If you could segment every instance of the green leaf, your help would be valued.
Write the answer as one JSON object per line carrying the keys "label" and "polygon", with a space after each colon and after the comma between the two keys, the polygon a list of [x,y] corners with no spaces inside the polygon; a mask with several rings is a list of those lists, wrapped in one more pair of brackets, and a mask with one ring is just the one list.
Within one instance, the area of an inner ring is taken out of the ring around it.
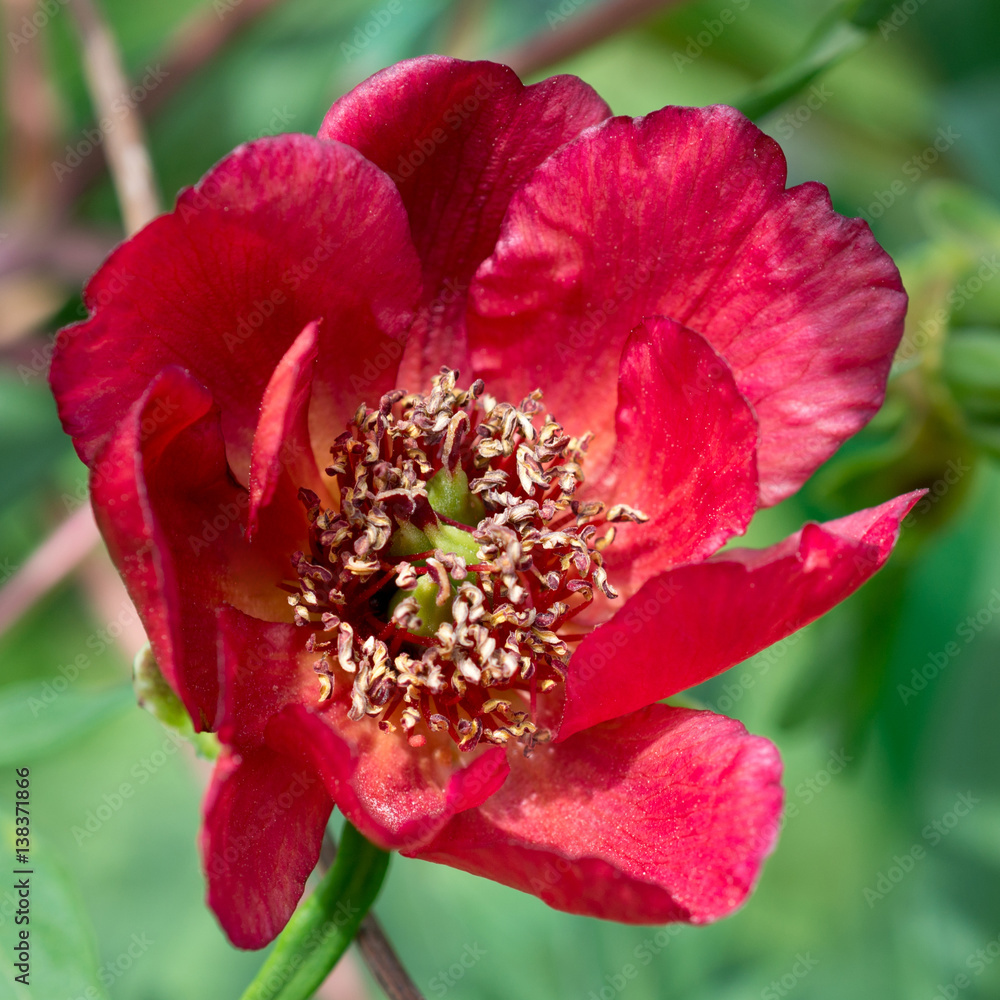
{"label": "green leaf", "polygon": [[[134,704],[134,695],[129,685],[98,691],[74,690],[66,678],[61,676],[50,681],[10,685],[0,688],[0,765],[22,764],[26,760],[33,760],[62,748],[87,735]],[[61,690],[57,685],[62,680],[67,687]]]}
{"label": "green leaf", "polygon": [[60,427],[53,400],[46,384],[47,368],[51,347],[34,349],[26,354],[18,366],[18,375],[11,372],[0,373],[0,468],[4,469],[0,481],[0,507],[9,503],[51,474],[53,463],[69,451],[69,442]]}
{"label": "green leaf", "polygon": [[377,895],[388,868],[389,855],[368,841],[350,825],[346,823],[335,863],[313,893],[296,911],[278,938],[274,949],[243,996],[241,1000],[307,1000],[322,983],[353,939],[361,922]]}
{"label": "green leaf", "polygon": [[972,421],[1000,425],[1000,330],[975,329],[965,330],[951,337],[945,345],[943,364],[943,374],[960,406]]}
{"label": "green leaf", "polygon": [[938,179],[926,182],[918,193],[918,208],[925,226],[931,234],[946,239],[955,240],[974,249],[994,249],[1000,245],[1000,210],[995,202],[976,191],[956,182]]}
{"label": "green leaf", "polygon": [[822,24],[797,58],[788,66],[770,75],[756,85],[736,106],[751,119],[757,120],[778,107],[839,62],[861,49],[868,40],[869,32],[838,15],[828,19]]}
{"label": "green leaf", "polygon": [[[0,910],[0,926],[4,927],[4,946],[0,954],[0,1000],[36,1000],[40,998],[70,998],[85,995],[90,1000],[106,1000],[107,994],[98,981],[98,969],[93,935],[89,921],[71,879],[45,847],[32,826],[26,876],[16,872],[10,876],[12,888],[4,891],[3,902],[10,905],[16,899],[14,889],[19,879],[28,881],[29,902],[28,923],[16,924],[6,904]],[[24,972],[16,966],[19,955],[12,949],[22,930],[28,931],[29,985],[23,985],[13,978]],[[4,858],[14,858],[15,822],[8,813],[0,817],[1,842]],[[32,819],[37,813],[37,804],[31,809]]]}

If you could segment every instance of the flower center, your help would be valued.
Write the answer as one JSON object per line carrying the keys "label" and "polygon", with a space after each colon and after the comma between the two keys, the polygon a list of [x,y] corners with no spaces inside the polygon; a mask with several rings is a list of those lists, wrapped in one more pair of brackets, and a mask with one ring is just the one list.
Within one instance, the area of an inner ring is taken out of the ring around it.
{"label": "flower center", "polygon": [[334,460],[327,471],[340,489],[340,509],[324,509],[313,491],[299,490],[310,524],[310,552],[293,554],[299,585],[289,588],[296,624],[313,629],[306,647],[320,654],[315,665],[323,701],[349,688],[351,720],[373,717],[385,732],[402,728],[413,746],[425,745],[429,734],[446,734],[463,750],[520,739],[526,751],[549,734],[535,725],[537,699],[564,682],[571,643],[583,636],[565,629],[593,600],[595,589],[617,598],[602,565],[601,551],[614,539],[614,521],[647,519],[633,508],[572,498],[583,479],[581,464],[590,436],[570,438],[549,415],[542,420],[539,390],[515,405],[489,398],[480,379],[467,390],[456,389],[457,373],[443,367],[427,396],[396,390],[383,396],[376,411],[363,405],[330,450]]}

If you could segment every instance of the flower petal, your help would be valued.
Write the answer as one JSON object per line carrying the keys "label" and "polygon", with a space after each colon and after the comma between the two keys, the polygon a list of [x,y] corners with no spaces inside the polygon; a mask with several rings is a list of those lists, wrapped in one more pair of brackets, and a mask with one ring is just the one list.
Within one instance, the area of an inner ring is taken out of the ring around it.
{"label": "flower petal", "polygon": [[218,760],[205,800],[200,846],[208,884],[207,901],[232,943],[241,948],[258,949],[270,942],[286,924],[301,897],[308,877],[318,860],[323,834],[332,809],[332,800],[313,771],[265,748],[236,753],[226,750]]}
{"label": "flower petal", "polygon": [[243,538],[243,524],[249,501],[247,493],[233,478],[227,464],[218,411],[207,391],[178,367],[165,368],[135,404],[95,463],[91,480],[91,496],[98,524],[141,617],[160,668],[185,705],[198,729],[213,728],[218,712],[218,685],[215,608],[225,600],[251,612],[287,614],[288,608],[276,584],[288,571],[288,554],[262,546],[248,547]]}
{"label": "flower petal", "polygon": [[443,363],[466,370],[463,318],[469,284],[478,264],[492,252],[510,196],[540,162],[585,128],[610,116],[609,108],[591,88],[575,77],[558,76],[525,88],[509,68],[488,61],[468,62],[439,56],[426,56],[398,63],[374,75],[333,104],[321,127],[319,137],[347,142],[388,173],[399,188],[410,219],[412,236],[423,265],[427,313],[413,332],[413,347],[422,352],[404,378],[418,379],[410,388],[422,390]]}
{"label": "flower petal", "polygon": [[816,619],[856,590],[882,566],[895,544],[902,518],[925,491],[915,491],[878,506],[824,524],[808,523],[800,532],[763,551],[730,549],[703,563],[681,566],[648,581],[610,621],[598,627],[584,639],[570,661],[560,739],[667,697],[718,674]]}
{"label": "flower petal", "polygon": [[[237,484],[228,479],[217,413],[207,392],[178,368],[168,368],[154,381],[119,427],[119,432],[96,461],[91,481],[91,496],[98,524],[139,612],[164,676],[182,699],[197,729],[210,728],[216,718],[218,697],[213,622],[206,629],[220,590],[217,569],[218,540],[230,540],[246,500]],[[192,563],[203,560],[189,587],[179,586],[177,561]],[[208,540],[201,526],[203,519],[220,513],[221,521]]]}
{"label": "flower petal", "polygon": [[370,717],[354,722],[347,717],[347,705],[336,697],[317,713],[300,704],[288,706],[273,718],[265,731],[268,745],[316,769],[342,813],[365,837],[387,850],[417,847],[431,838],[454,814],[480,804],[502,784],[509,770],[505,753],[500,747],[480,751],[466,767],[441,759],[426,748],[411,748],[401,732],[383,733]]}
{"label": "flower petal", "polygon": [[534,894],[557,909],[630,923],[708,922],[726,915],[746,899],[777,836],[782,801],[780,757],[770,741],[748,735],[741,723],[707,712],[658,705],[576,735],[564,743],[537,748],[530,758],[516,757],[506,784],[479,808],[459,815],[426,847],[408,854],[468,871]]}
{"label": "flower petal", "polygon": [[671,320],[651,317],[633,331],[622,350],[616,418],[617,447],[608,469],[595,481],[587,483],[582,496],[636,507],[651,519],[643,524],[619,523],[614,543],[602,553],[611,581],[621,593],[632,593],[648,578],[677,564],[709,556],[734,534],[742,534],[756,510],[758,492],[755,459],[757,428],[753,413],[736,386],[728,366],[699,335]]}
{"label": "flower petal", "polygon": [[92,279],[84,294],[92,318],[62,332],[50,375],[63,421],[84,460],[90,463],[147,384],[168,364],[182,364],[208,389],[221,408],[223,429],[234,470],[246,482],[252,436],[265,386],[282,356],[309,321],[323,319],[311,416],[315,425],[336,436],[364,396],[375,401],[395,383],[395,370],[419,290],[419,270],[399,194],[385,176],[351,148],[301,135],[285,135],[242,145],[211,170],[198,185],[181,193],[174,211],[159,218],[119,247]]}
{"label": "flower petal", "polygon": [[288,623],[262,621],[224,604],[217,612],[220,639],[219,654],[219,671],[222,696],[218,732],[221,741],[239,748],[262,746],[268,721],[288,704],[302,704],[318,708],[320,690],[316,672],[311,668],[317,657],[304,651],[308,631]]}
{"label": "flower petal", "polygon": [[289,509],[300,515],[289,520],[301,522],[302,542],[287,549],[289,553],[303,546],[308,534],[297,495],[299,487],[306,487],[326,498],[327,506],[331,505],[313,452],[308,425],[308,414],[314,368],[318,348],[316,323],[309,323],[279,362],[271,376],[264,393],[252,446],[249,482],[248,536],[253,537],[261,510],[271,505],[279,488],[281,494],[276,502],[278,523],[271,526],[280,532],[287,524]]}
{"label": "flower petal", "polygon": [[[826,188],[812,182],[785,191],[785,161],[778,146],[733,108],[719,106],[702,109],[669,107],[639,119],[615,118],[591,129],[547,159],[512,198],[495,254],[478,270],[470,293],[469,340],[475,370],[500,397],[516,399],[539,383],[546,392],[546,406],[571,428],[610,436],[614,417],[614,387],[622,344],[643,315],[665,315],[701,334],[727,361],[759,421],[758,463],[762,499],[771,504],[793,492],[823,460],[872,416],[881,403],[893,352],[901,336],[906,300],[896,268],[861,220],[846,220],[832,211]],[[613,439],[595,442],[607,452]]]}

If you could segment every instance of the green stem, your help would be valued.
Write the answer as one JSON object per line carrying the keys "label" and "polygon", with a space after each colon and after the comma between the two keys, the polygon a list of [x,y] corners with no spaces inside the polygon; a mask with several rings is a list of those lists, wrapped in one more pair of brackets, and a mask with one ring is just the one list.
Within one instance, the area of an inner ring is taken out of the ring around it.
{"label": "green stem", "polygon": [[868,32],[846,22],[835,20],[807,48],[792,65],[769,76],[735,105],[752,120],[757,120],[790,99],[838,62],[860,49],[868,41]]}
{"label": "green stem", "polygon": [[349,824],[345,827],[335,862],[313,893],[296,911],[278,938],[274,949],[240,1000],[307,1000],[318,988],[354,938],[360,923],[374,901],[387,871],[389,855],[369,842]]}
{"label": "green stem", "polygon": [[736,106],[753,121],[761,118],[794,96],[828,70],[863,47],[867,42],[882,16],[888,13],[890,5],[886,0],[845,0],[819,26],[801,53],[793,60],[792,64],[773,73],[757,84]]}

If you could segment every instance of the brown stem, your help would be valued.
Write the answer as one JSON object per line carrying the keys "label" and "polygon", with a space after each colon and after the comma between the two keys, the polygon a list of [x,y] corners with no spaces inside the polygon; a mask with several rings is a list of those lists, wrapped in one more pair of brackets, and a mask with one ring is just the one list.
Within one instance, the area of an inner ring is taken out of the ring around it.
{"label": "brown stem", "polygon": [[[362,921],[355,941],[367,966],[389,1000],[425,1000],[424,996],[416,986],[402,964],[376,916],[370,911]],[[337,845],[328,831],[324,837],[320,860],[320,869],[325,872],[336,856]]]}
{"label": "brown stem", "polygon": [[560,22],[519,44],[494,56],[496,61],[511,66],[522,78],[535,73],[643,20],[659,10],[677,4],[681,0],[607,0],[567,16],[566,22]]}
{"label": "brown stem", "polygon": [[12,625],[41,598],[73,571],[96,546],[100,538],[89,502],[68,518],[31,554],[21,567],[13,573],[0,590],[0,635]]}
{"label": "brown stem", "polygon": [[69,5],[77,23],[83,46],[84,70],[96,116],[102,127],[106,160],[113,179],[127,234],[132,234],[160,213],[154,179],[152,163],[146,146],[143,126],[135,106],[129,96],[129,82],[124,72],[121,57],[115,39],[92,0],[69,0]]}
{"label": "brown stem", "polygon": [[4,37],[10,42],[10,51],[5,52],[3,71],[3,101],[7,130],[5,156],[6,201],[20,220],[34,227],[41,225],[51,215],[54,203],[55,176],[52,167],[56,143],[61,133],[61,109],[46,68],[42,46],[42,32],[36,29],[30,19],[37,13],[35,0],[2,0]]}
{"label": "brown stem", "polygon": [[[182,22],[153,61],[160,82],[144,97],[143,108],[147,119],[153,115],[242,30],[262,15],[280,4],[284,0],[216,0],[203,10],[195,12]],[[102,177],[106,165],[101,158],[92,157],[87,159],[66,178],[61,191],[63,211],[67,210]]]}

